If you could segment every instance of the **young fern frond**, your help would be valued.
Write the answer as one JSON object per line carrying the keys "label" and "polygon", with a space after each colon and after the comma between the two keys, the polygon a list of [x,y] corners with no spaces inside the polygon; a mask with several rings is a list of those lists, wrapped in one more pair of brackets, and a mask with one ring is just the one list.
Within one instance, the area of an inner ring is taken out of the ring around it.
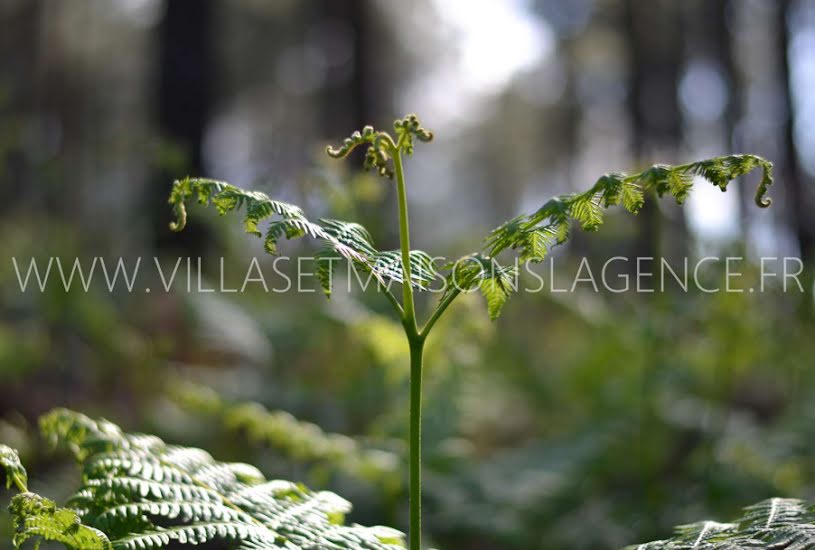
{"label": "young fern frond", "polygon": [[[674,197],[680,205],[684,202],[693,184],[693,177],[698,175],[703,177],[724,191],[731,181],[760,167],[762,176],[755,195],[755,203],[761,207],[769,207],[771,200],[765,196],[772,182],[772,163],[756,155],[730,155],[677,166],[657,165],[636,174],[612,173],[604,174],[588,191],[560,196],[550,200],[534,213],[516,218],[500,226],[490,233],[485,242],[485,253],[493,258],[508,248],[518,250],[523,261],[542,261],[551,244],[562,244],[567,239],[571,222],[576,222],[585,230],[596,230],[603,221],[603,209],[620,204],[630,212],[636,214],[644,203],[645,192],[652,189],[661,197],[667,194]],[[542,239],[546,241],[547,247],[541,244]]]}
{"label": "young fern frond", "polygon": [[366,126],[360,131],[353,132],[350,137],[346,138],[338,149],[328,145],[326,151],[329,156],[336,159],[346,158],[357,146],[368,145],[363,166],[365,170],[376,170],[381,176],[393,179],[395,172],[393,161],[394,153],[403,152],[408,155],[413,154],[415,139],[426,143],[433,139],[434,134],[420,125],[418,118],[415,114],[410,114],[405,117],[394,122],[395,139],[385,132],[376,132],[372,126]]}
{"label": "young fern frond", "polygon": [[332,492],[311,492],[302,485],[280,480],[268,481],[256,468],[247,464],[217,462],[204,450],[168,445],[155,436],[124,433],[114,424],[62,409],[56,409],[42,418],[40,424],[44,436],[56,445],[69,449],[82,467],[82,487],[69,501],[67,508],[59,508],[52,501],[31,493],[16,495],[11,506],[15,524],[14,544],[18,547],[30,538],[38,537],[63,543],[67,548],[82,549],[150,550],[169,546],[204,544],[208,547],[246,550],[339,548],[361,550],[394,550],[402,547],[402,535],[393,529],[343,525],[345,514],[350,511],[351,504]]}
{"label": "young fern frond", "polygon": [[659,196],[670,195],[681,205],[692,188],[694,176],[702,176],[724,191],[731,181],[757,168],[763,171],[755,196],[756,205],[767,208],[772,202],[766,195],[772,182],[772,163],[756,155],[730,155],[677,166],[657,165],[636,174],[610,173],[601,176],[591,188],[584,192],[565,195],[551,199],[534,213],[513,218],[492,231],[485,240],[484,252],[479,255],[464,256],[453,266],[461,262],[472,264],[472,257],[482,258],[483,274],[470,280],[459,278],[457,289],[448,286],[442,296],[442,302],[452,294],[479,288],[487,301],[490,317],[496,319],[512,288],[506,284],[496,285],[494,274],[507,269],[490,260],[508,249],[517,251],[519,263],[542,262],[552,247],[567,242],[573,222],[586,231],[596,231],[603,222],[604,208],[620,205],[633,214],[638,213],[644,203],[646,191],[653,189]]}
{"label": "young fern frond", "polygon": [[[387,287],[391,282],[402,283],[401,263],[396,270],[393,263],[394,253],[378,251],[373,245],[371,236],[364,227],[356,223],[321,218],[316,222],[310,221],[298,206],[272,199],[262,192],[244,190],[224,182],[201,178],[185,178],[174,183],[169,200],[176,213],[176,220],[170,224],[171,229],[178,232],[185,227],[187,218],[186,203],[192,199],[203,205],[213,205],[221,215],[244,208],[244,228],[247,233],[263,238],[265,250],[270,254],[277,254],[279,241],[284,238],[294,239],[306,236],[322,241],[325,245],[317,254],[317,276],[325,293],[330,296],[334,263],[343,259],[352,262],[354,266],[374,277],[379,285]],[[411,282],[415,287],[426,287],[434,278],[436,273],[432,258],[424,252],[412,251]],[[268,223],[264,236],[259,225],[264,222]]]}
{"label": "young fern frond", "polygon": [[670,539],[629,546],[625,550],[726,550],[749,549],[805,549],[815,547],[815,514],[812,507],[797,499],[773,498],[745,508],[744,513],[740,519],[732,523],[720,523],[713,521],[704,521],[677,527],[675,536]]}

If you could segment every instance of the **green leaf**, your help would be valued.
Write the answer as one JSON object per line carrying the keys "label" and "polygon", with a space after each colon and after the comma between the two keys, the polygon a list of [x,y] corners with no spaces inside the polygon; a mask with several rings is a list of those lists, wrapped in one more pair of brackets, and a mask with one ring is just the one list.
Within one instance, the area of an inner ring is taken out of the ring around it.
{"label": "green leaf", "polygon": [[15,496],[12,500],[9,507],[13,518],[14,532],[12,541],[15,548],[19,548],[29,539],[42,539],[61,543],[70,549],[93,550],[105,550],[113,548],[109,540],[100,530],[82,524],[80,517],[74,510],[59,507],[51,500],[29,492],[25,492]]}
{"label": "green leaf", "polygon": [[[224,182],[201,178],[186,178],[175,182],[168,202],[175,208],[176,220],[169,226],[177,232],[186,226],[186,203],[194,197],[202,205],[212,204],[221,215],[244,208],[244,228],[247,233],[263,238],[265,251],[277,255],[279,242],[283,239],[295,239],[307,236],[323,242],[324,246],[317,255],[317,276],[326,295],[330,297],[330,280],[333,273],[332,257],[349,261],[362,270],[373,275],[380,284],[385,285],[389,282],[403,283],[401,260],[395,268],[392,259],[392,252],[380,252],[374,246],[370,235],[364,227],[356,223],[329,219],[309,220],[298,206],[271,199],[265,193],[244,190]],[[418,287],[426,287],[437,275],[430,255],[420,251],[411,251],[411,283]],[[268,223],[264,234],[259,227],[262,222]]]}
{"label": "green leaf", "polygon": [[453,291],[467,292],[477,287],[487,302],[489,315],[492,320],[497,319],[502,309],[512,292],[516,291],[517,283],[517,269],[513,266],[503,266],[493,259],[479,254],[473,254],[462,258],[447,266],[450,272],[445,281],[445,291],[440,299],[444,300]]}
{"label": "green leaf", "polygon": [[27,492],[27,473],[20,460],[17,451],[5,445],[0,444],[0,468],[4,472],[6,489],[10,489],[13,484],[20,492]]}

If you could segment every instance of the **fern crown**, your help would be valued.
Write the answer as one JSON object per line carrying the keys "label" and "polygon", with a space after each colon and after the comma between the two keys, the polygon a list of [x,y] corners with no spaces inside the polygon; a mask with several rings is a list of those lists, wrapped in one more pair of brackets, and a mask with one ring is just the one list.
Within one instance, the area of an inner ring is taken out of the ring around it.
{"label": "fern crown", "polygon": [[[724,191],[732,181],[758,168],[763,172],[755,194],[755,203],[764,209],[773,202],[766,195],[773,182],[772,163],[756,155],[735,154],[679,165],[656,164],[641,172],[631,173],[612,172],[603,175],[585,192],[558,196],[546,202],[534,212],[518,216],[500,225],[484,239],[483,249],[446,265],[446,270],[440,269],[430,254],[419,250],[410,250],[409,270],[404,270],[399,250],[379,251],[367,229],[355,223],[328,219],[310,220],[298,206],[275,200],[263,193],[244,190],[224,182],[199,178],[186,178],[175,182],[169,200],[176,212],[176,220],[170,224],[173,230],[182,230],[187,222],[186,202],[193,199],[203,205],[212,204],[221,215],[243,208],[245,232],[263,238],[266,252],[277,254],[280,240],[308,236],[323,244],[315,256],[317,277],[326,295],[330,297],[336,261],[345,259],[373,277],[381,289],[393,283],[403,284],[407,279],[416,290],[427,290],[438,279],[443,283],[442,301],[455,298],[460,292],[478,289],[486,299],[491,319],[497,318],[514,288],[515,266],[501,266],[496,258],[507,250],[514,251],[520,263],[541,262],[552,248],[567,241],[574,224],[588,231],[596,231],[603,222],[604,209],[617,205],[634,214],[638,213],[651,190],[659,196],[670,195],[681,205],[687,197],[698,175]],[[367,147],[363,168],[376,171],[385,178],[394,178],[394,160],[400,153],[413,154],[415,141],[430,142],[434,135],[421,125],[415,114],[395,121],[393,136],[369,126],[351,134],[338,148],[327,146],[327,153],[334,158],[345,158],[358,147]],[[266,223],[265,232],[260,229],[261,223]]]}

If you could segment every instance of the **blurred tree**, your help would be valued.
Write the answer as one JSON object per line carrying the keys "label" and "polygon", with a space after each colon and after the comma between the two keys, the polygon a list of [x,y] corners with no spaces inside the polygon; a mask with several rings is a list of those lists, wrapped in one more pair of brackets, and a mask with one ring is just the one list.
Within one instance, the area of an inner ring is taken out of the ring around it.
{"label": "blurred tree", "polygon": [[150,230],[154,232],[154,245],[161,249],[171,245],[182,246],[193,255],[200,253],[206,230],[199,227],[186,236],[171,235],[166,223],[166,196],[170,183],[179,173],[200,174],[204,172],[202,148],[204,135],[211,109],[211,88],[214,76],[212,48],[213,0],[198,0],[192,3],[181,0],[168,0],[159,30],[160,38],[157,103],[158,129],[163,141],[161,146],[176,154],[163,161],[160,157],[154,184],[147,195],[148,201],[145,211],[150,213]]}
{"label": "blurred tree", "polygon": [[782,173],[782,178],[789,190],[789,200],[793,230],[798,243],[802,260],[807,264],[811,262],[815,253],[815,221],[810,213],[813,207],[812,182],[808,175],[801,168],[796,147],[794,132],[795,113],[791,87],[789,57],[789,49],[791,41],[790,19],[793,15],[793,2],[789,0],[780,0],[777,11],[777,33],[778,39],[775,46],[781,71],[779,84],[783,87],[785,107],[780,123],[782,143],[781,156],[778,160]]}
{"label": "blurred tree", "polygon": [[[629,44],[629,77],[628,96],[631,119],[634,157],[637,163],[648,162],[655,155],[672,157],[677,148],[677,139],[681,134],[681,119],[677,96],[680,68],[682,64],[682,3],[662,1],[644,2],[634,0],[624,0],[624,25]],[[648,201],[640,213],[640,228],[633,256],[660,257],[662,222],[656,202]],[[675,244],[685,232],[681,227],[671,227],[672,239]]]}
{"label": "blurred tree", "polygon": [[[382,84],[376,79],[376,72],[373,67],[377,44],[370,6],[363,0],[337,0],[320,4],[327,22],[333,28],[324,30],[338,33],[346,33],[351,42],[352,57],[350,75],[332,87],[329,81],[329,88],[322,96],[326,112],[324,128],[327,132],[326,138],[334,138],[347,133],[349,128],[360,128],[384,115],[382,106],[378,87]],[[337,40],[346,37],[337,35]]]}
{"label": "blurred tree", "polygon": [[31,182],[31,167],[21,141],[17,139],[26,121],[35,111],[37,94],[31,91],[38,89],[35,85],[37,79],[40,36],[41,1],[37,0],[25,1],[0,12],[3,30],[0,34],[0,112],[4,121],[0,124],[0,134],[4,142],[0,149],[0,213],[19,208],[38,190],[33,186],[26,184]]}

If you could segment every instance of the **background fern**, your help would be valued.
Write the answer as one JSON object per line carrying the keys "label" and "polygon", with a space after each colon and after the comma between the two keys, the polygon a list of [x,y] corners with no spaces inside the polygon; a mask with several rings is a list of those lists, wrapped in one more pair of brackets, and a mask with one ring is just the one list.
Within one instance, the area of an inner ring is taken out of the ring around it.
{"label": "background fern", "polygon": [[268,446],[294,461],[330,471],[335,470],[361,480],[372,482],[387,494],[393,494],[402,484],[400,469],[401,457],[396,453],[380,449],[366,448],[355,439],[338,433],[327,433],[315,424],[299,420],[287,412],[279,410],[270,411],[258,402],[230,403],[206,386],[177,380],[170,382],[175,403],[198,416],[204,416],[223,425],[229,432],[246,434],[250,441]]}
{"label": "background fern", "polygon": [[[28,492],[17,495],[11,505],[15,528],[14,545],[19,546],[31,537],[53,540],[78,549],[114,548],[122,550],[139,550],[201,544],[238,549],[282,548],[293,549],[351,549],[388,550],[402,547],[402,534],[392,529],[379,527],[344,526],[344,517],[351,509],[350,503],[330,491],[312,492],[302,485],[282,480],[268,480],[254,467],[247,464],[217,462],[204,450],[168,445],[155,436],[123,433],[115,424],[58,408],[40,419],[42,435],[53,444],[69,450],[82,467],[82,485],[65,508],[59,508],[52,501]],[[1,464],[9,479],[21,480],[21,468],[14,452],[5,447]],[[23,491],[25,483],[17,485]]]}
{"label": "background fern", "polygon": [[713,521],[705,521],[677,527],[675,536],[671,539],[630,546],[624,550],[713,550],[768,549],[802,550],[815,547],[815,514],[812,507],[797,499],[772,498],[746,508],[742,517],[733,523],[720,523]]}

